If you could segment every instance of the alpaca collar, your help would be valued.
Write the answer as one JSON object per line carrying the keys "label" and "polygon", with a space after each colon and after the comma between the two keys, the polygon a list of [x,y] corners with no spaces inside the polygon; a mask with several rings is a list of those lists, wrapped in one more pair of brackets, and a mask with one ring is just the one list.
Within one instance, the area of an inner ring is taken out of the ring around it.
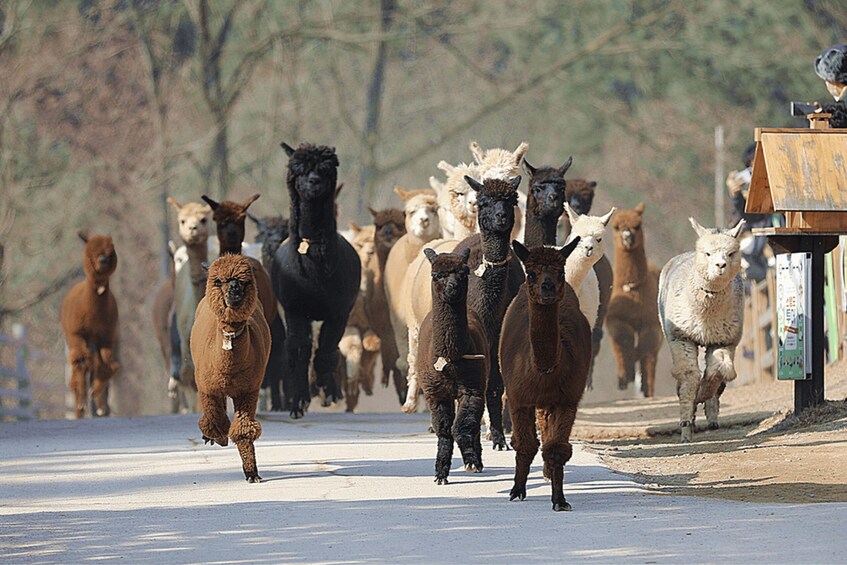
{"label": "alpaca collar", "polygon": [[[437,372],[441,372],[448,364],[453,361],[442,356],[439,356],[433,366]],[[465,360],[481,360],[485,359],[485,355],[479,354],[465,354],[460,357],[460,359]]]}
{"label": "alpaca collar", "polygon": [[710,290],[699,286],[697,293],[697,299],[713,298],[718,295],[722,291],[718,290]]}
{"label": "alpaca collar", "polygon": [[302,238],[298,247],[298,253],[301,255],[306,255],[313,240],[306,238]]}
{"label": "alpaca collar", "polygon": [[481,263],[473,273],[478,277],[482,278],[487,269],[497,267],[502,267],[506,265],[510,260],[510,256],[507,254],[506,258],[501,261],[492,262],[487,260],[483,254]]}
{"label": "alpaca collar", "polygon": [[557,365],[558,364],[554,364],[548,368],[544,369],[538,368],[540,369],[538,369],[540,373],[546,375],[551,373],[556,369]]}
{"label": "alpaca collar", "polygon": [[238,337],[243,334],[248,324],[244,323],[239,330],[233,331],[221,330],[223,338],[223,342],[222,347],[223,350],[232,350],[232,340]]}
{"label": "alpaca collar", "polygon": [[621,288],[625,292],[631,292],[635,290],[639,287],[641,283],[639,282],[630,282],[632,283],[627,283],[623,284]]}

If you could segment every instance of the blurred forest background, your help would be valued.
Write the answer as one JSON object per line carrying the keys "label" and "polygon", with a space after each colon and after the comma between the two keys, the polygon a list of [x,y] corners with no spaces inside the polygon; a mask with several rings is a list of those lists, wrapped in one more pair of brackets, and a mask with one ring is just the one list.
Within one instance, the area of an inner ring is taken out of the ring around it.
{"label": "blurred forest background", "polygon": [[198,200],[201,194],[240,201],[255,192],[263,195],[250,210],[259,215],[289,212],[284,180],[287,160],[279,144],[309,142],[336,146],[341,163],[340,227],[352,220],[368,224],[366,207],[400,206],[392,187],[426,187],[438,161],[469,162],[468,141],[513,150],[522,140],[531,144],[527,157],[534,165],[559,164],[573,154],[572,175],[598,181],[594,212],[645,202],[648,255],[659,265],[694,242],[686,216],[714,224],[715,126],[724,126],[727,168],[741,168],[740,155],[757,126],[805,127],[805,121],[789,118],[789,100],[829,100],[823,84],[813,73],[813,60],[825,47],[847,39],[847,2],[830,0],[568,0],[215,0],[4,0],[0,10],[0,333],[21,322],[26,325],[33,348],[48,356],[31,367],[40,417],[64,416],[63,340],[58,321],[59,305],[69,284],[81,278],[82,244],[75,233],[82,228],[114,237],[120,261],[112,287],[119,304],[122,372],[112,391],[114,412],[124,415],[166,412],[166,378],[150,324],[150,297],[163,276],[164,230],[176,239],[175,212],[163,202],[169,194],[181,202]]}

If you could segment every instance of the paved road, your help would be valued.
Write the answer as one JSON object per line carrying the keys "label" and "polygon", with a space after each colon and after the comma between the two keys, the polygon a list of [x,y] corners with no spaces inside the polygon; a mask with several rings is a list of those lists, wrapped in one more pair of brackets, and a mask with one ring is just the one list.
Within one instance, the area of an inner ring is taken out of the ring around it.
{"label": "paved road", "polygon": [[464,473],[456,456],[450,485],[438,487],[432,481],[436,439],[426,432],[427,416],[310,414],[296,423],[277,416],[263,421],[264,432],[256,447],[262,484],[245,483],[236,449],[204,446],[196,425],[197,415],[0,424],[0,563],[172,563],[393,562],[508,563],[576,561],[594,563],[843,562],[847,551],[843,528],[847,518],[847,504],[787,505],[757,504],[651,494],[626,478],[612,473],[579,446],[566,472],[566,494],[574,512],[552,513],[549,486],[541,480],[540,455],[535,460],[525,502],[509,502],[514,453],[486,451],[483,474]]}

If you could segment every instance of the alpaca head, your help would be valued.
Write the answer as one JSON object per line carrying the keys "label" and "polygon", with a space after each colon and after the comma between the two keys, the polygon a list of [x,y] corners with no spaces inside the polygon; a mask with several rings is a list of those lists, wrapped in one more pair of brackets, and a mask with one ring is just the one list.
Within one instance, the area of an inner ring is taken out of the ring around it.
{"label": "alpaca head", "polygon": [[577,237],[560,249],[552,247],[539,247],[529,250],[522,244],[515,240],[511,243],[515,254],[523,264],[526,272],[526,286],[529,300],[539,305],[547,305],[560,302],[564,296],[566,286],[565,273],[565,266],[568,257],[580,242],[581,238]]}
{"label": "alpaca head", "polygon": [[497,179],[488,179],[481,183],[466,175],[465,180],[477,195],[478,215],[480,229],[483,233],[510,234],[515,221],[515,210],[518,200],[518,189],[521,179],[520,175],[508,181]]}
{"label": "alpaca head", "polygon": [[567,186],[565,192],[565,198],[573,210],[579,214],[587,214],[591,209],[595,193],[596,181],[590,181],[583,179],[571,179],[567,181]]}
{"label": "alpaca head", "polygon": [[605,216],[596,216],[580,215],[573,210],[567,202],[565,206],[571,225],[571,233],[569,239],[580,237],[580,242],[576,251],[589,260],[590,265],[596,263],[605,254],[605,247],[604,238],[607,225],[616,211],[614,206]]}
{"label": "alpaca head", "polygon": [[559,168],[547,167],[536,168],[524,159],[523,165],[529,176],[529,186],[527,207],[529,212],[538,217],[558,219],[562,214],[565,201],[567,187],[570,183],[565,181],[564,176],[572,163],[572,156]]}
{"label": "alpaca head", "polygon": [[248,208],[261,195],[255,194],[240,204],[230,201],[217,202],[206,195],[201,196],[211,207],[213,211],[213,218],[216,224],[218,238],[220,243],[221,253],[240,253],[245,234],[245,222]]}
{"label": "alpaca head", "polygon": [[459,253],[445,253],[439,254],[430,248],[425,248],[423,252],[431,265],[432,289],[432,297],[438,297],[441,302],[456,303],[465,298],[467,294],[469,269],[467,263],[470,253],[470,248],[465,248]]}
{"label": "alpaca head", "polygon": [[263,247],[270,250],[276,250],[283,241],[288,237],[289,229],[289,221],[281,215],[256,217],[248,213],[247,216],[255,225],[257,229],[256,242],[262,243]]}
{"label": "alpaca head", "polygon": [[206,298],[211,309],[218,319],[227,323],[236,323],[248,320],[259,303],[255,277],[252,266],[248,259],[242,255],[226,254],[216,259],[209,267],[206,290]]}
{"label": "alpaca head", "polygon": [[306,201],[332,197],[336,196],[337,170],[339,163],[334,147],[318,146],[307,144],[301,144],[296,150],[282,142],[282,146],[289,158],[287,180],[289,191]]}
{"label": "alpaca head", "polygon": [[[83,266],[87,277],[94,280],[101,281],[107,280],[114,272],[117,266],[117,257],[112,239],[110,236],[89,236],[85,231],[81,231],[77,234],[85,244],[83,259]],[[102,294],[102,292],[98,290],[98,294]]]}
{"label": "alpaca head", "polygon": [[173,197],[168,197],[166,201],[178,211],[178,228],[180,237],[185,244],[193,246],[206,243],[209,234],[208,229],[209,215],[213,211],[208,205],[199,203],[192,202],[181,206]]}
{"label": "alpaca head", "polygon": [[495,148],[484,150],[474,141],[470,141],[470,149],[479,168],[481,173],[480,180],[495,178],[506,180],[510,179],[519,174],[521,162],[528,149],[528,143],[522,141],[514,151],[510,151],[499,148]]}
{"label": "alpaca head", "polygon": [[626,251],[633,251],[643,247],[644,241],[644,237],[642,228],[643,214],[645,207],[643,203],[639,203],[635,208],[617,211],[611,223],[616,244],[616,248]]}
{"label": "alpaca head", "polygon": [[732,281],[741,269],[741,258],[740,247],[738,238],[745,224],[745,220],[741,219],[737,225],[730,229],[708,229],[703,227],[692,218],[688,218],[698,237],[695,256],[695,270],[698,277],[707,284],[706,290],[716,291],[722,289]]}
{"label": "alpaca head", "polygon": [[367,266],[375,253],[375,225],[370,225],[362,227],[351,221],[350,226],[353,233],[353,237],[351,242],[359,257],[363,267]]}
{"label": "alpaca head", "polygon": [[408,191],[396,186],[395,192],[404,202],[405,224],[406,231],[421,240],[429,241],[439,236],[441,232],[437,211],[438,207],[437,197],[433,190],[425,189]]}
{"label": "alpaca head", "polygon": [[368,207],[368,210],[373,217],[375,229],[375,245],[387,252],[406,232],[404,211],[393,208],[378,210]]}
{"label": "alpaca head", "polygon": [[450,165],[443,160],[436,166],[447,174],[447,180],[444,184],[444,189],[441,193],[440,201],[445,205],[456,219],[466,228],[471,231],[475,230],[477,222],[477,215],[478,211],[476,191],[470,190],[464,179],[467,175],[475,179],[481,179],[481,169],[475,165],[469,165],[462,163],[457,166]]}

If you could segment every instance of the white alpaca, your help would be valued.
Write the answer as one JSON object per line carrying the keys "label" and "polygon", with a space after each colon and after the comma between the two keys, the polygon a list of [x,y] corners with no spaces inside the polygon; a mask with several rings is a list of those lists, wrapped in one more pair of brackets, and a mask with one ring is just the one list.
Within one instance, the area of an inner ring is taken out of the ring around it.
{"label": "white alpaca", "polygon": [[465,174],[475,179],[481,179],[482,171],[477,165],[470,165],[463,163],[455,166],[441,160],[436,166],[446,174],[447,179],[443,183],[430,176],[430,186],[437,192],[439,208],[438,212],[443,238],[461,240],[477,231],[477,216],[476,195],[475,191],[471,190],[464,179]]}
{"label": "white alpaca", "polygon": [[600,301],[599,285],[593,267],[605,253],[605,247],[604,238],[607,224],[616,210],[615,206],[604,216],[579,215],[565,202],[565,209],[570,220],[571,230],[568,242],[579,236],[580,240],[577,246],[567,259],[565,270],[566,280],[576,293],[579,299],[580,309],[593,327],[596,320]]}
{"label": "white alpaca", "polygon": [[[733,362],[736,348],[742,336],[744,307],[743,283],[741,273],[741,257],[738,238],[745,223],[743,219],[733,228],[728,230],[703,228],[693,218],[688,218],[698,236],[696,251],[674,256],[662,269],[659,281],[659,316],[663,332],[672,354],[672,375],[677,380],[680,411],[681,442],[691,442],[693,433],[696,406],[703,402],[709,429],[718,429],[719,398],[727,382],[734,380],[736,376]],[[698,358],[699,349],[705,349],[705,371],[701,374]]]}

